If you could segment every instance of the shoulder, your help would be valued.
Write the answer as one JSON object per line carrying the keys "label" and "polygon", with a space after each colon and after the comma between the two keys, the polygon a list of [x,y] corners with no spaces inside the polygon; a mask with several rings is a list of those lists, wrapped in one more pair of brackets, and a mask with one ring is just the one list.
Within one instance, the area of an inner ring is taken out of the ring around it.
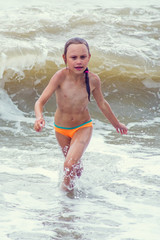
{"label": "shoulder", "polygon": [[90,84],[92,91],[96,88],[100,88],[101,84],[101,81],[98,75],[91,72],[89,72],[89,76]]}
{"label": "shoulder", "polygon": [[67,75],[66,69],[62,69],[58,71],[52,76],[52,77],[50,81],[50,82],[55,84],[58,85],[59,85],[63,82]]}
{"label": "shoulder", "polygon": [[53,77],[50,79],[54,79],[61,80],[65,78],[67,74],[66,69],[62,69],[58,71],[52,76]]}
{"label": "shoulder", "polygon": [[103,106],[104,100],[104,99],[101,87],[101,81],[98,75],[94,74],[95,73],[90,73],[90,83],[92,94],[97,103],[100,108],[101,108],[102,104]]}

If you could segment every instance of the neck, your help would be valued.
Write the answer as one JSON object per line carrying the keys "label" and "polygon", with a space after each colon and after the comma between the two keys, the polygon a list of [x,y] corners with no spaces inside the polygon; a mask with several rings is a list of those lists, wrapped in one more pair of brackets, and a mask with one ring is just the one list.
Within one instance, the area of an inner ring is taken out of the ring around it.
{"label": "neck", "polygon": [[69,74],[72,79],[76,81],[81,80],[81,82],[84,77],[86,75],[83,73],[77,74],[73,72],[68,69],[69,70]]}

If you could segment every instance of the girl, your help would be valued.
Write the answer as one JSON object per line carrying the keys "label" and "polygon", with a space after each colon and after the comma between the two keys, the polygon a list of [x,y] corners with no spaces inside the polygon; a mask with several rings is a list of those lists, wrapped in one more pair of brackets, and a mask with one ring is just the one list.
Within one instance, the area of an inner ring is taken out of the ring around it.
{"label": "girl", "polygon": [[36,119],[34,127],[37,132],[41,131],[45,125],[45,121],[42,114],[44,106],[54,92],[56,96],[57,108],[55,115],[55,121],[54,125],[56,137],[59,144],[65,157],[64,168],[64,177],[62,187],[65,190],[72,190],[74,187],[74,182],[75,178],[80,176],[82,171],[80,163],[83,154],[90,141],[93,127],[91,118],[88,109],[88,104],[90,99],[91,92],[98,106],[104,115],[116,129],[118,133],[127,134],[127,130],[126,126],[119,122],[112,111],[108,103],[103,97],[101,89],[101,82],[98,76],[93,73],[89,72],[87,67],[91,56],[88,44],[84,39],[78,38],[72,38],[65,43],[63,58],[66,65],[66,68],[60,70],[54,74],[49,83],[38,100],[35,105],[35,111]]}

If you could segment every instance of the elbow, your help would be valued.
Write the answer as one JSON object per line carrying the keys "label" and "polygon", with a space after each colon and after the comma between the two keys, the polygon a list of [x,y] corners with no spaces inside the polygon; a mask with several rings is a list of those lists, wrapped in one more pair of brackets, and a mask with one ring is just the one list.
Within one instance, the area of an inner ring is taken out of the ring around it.
{"label": "elbow", "polygon": [[106,116],[108,116],[109,113],[110,115],[110,109],[111,111],[110,106],[107,101],[103,101],[101,104],[101,106],[99,106],[100,109],[102,113]]}
{"label": "elbow", "polygon": [[102,101],[99,105],[100,110],[103,112],[107,110],[109,106],[109,105],[106,101]]}
{"label": "elbow", "polygon": [[41,108],[39,109],[43,108],[43,106],[44,104],[38,99],[35,103],[35,110]]}
{"label": "elbow", "polygon": [[35,108],[36,108],[40,105],[39,100],[39,98],[35,103]]}

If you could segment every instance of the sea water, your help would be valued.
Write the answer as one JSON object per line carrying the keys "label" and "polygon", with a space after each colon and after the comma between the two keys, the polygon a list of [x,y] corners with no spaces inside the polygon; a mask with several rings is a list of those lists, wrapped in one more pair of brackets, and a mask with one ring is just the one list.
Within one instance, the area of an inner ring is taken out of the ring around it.
{"label": "sea water", "polygon": [[[7,0],[0,3],[0,126],[0,240],[7,240],[103,240],[159,240],[160,234],[160,101],[160,4],[157,0],[149,1],[103,1],[70,1],[58,0],[49,1],[33,0],[26,2],[18,0]],[[99,110],[92,97],[89,108],[93,121],[94,129],[92,139],[82,159],[84,170],[81,178],[77,180],[74,193],[68,194],[61,191],[60,187],[62,179],[64,159],[56,140],[53,128],[54,114],[56,107],[55,97],[54,95],[46,105],[44,111],[46,126],[42,132],[38,133],[34,131],[33,127],[35,119],[34,112],[34,105],[53,74],[64,66],[62,55],[65,42],[70,38],[76,36],[85,38],[90,45],[91,57],[89,69],[100,76],[102,84],[102,90],[105,98],[110,104],[115,114],[128,128],[128,135],[120,136]]]}

